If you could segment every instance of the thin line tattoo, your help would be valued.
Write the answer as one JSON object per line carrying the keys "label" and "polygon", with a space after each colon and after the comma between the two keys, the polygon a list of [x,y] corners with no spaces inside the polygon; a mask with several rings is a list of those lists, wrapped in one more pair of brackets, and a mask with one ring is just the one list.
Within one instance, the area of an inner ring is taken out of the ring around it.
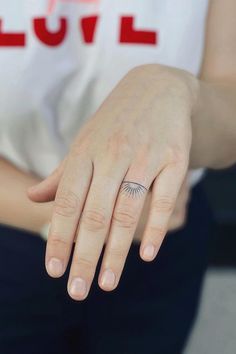
{"label": "thin line tattoo", "polygon": [[128,196],[134,198],[138,197],[139,198],[143,195],[148,191],[148,189],[142,185],[138,183],[129,181],[123,181],[121,188],[121,192],[125,193]]}

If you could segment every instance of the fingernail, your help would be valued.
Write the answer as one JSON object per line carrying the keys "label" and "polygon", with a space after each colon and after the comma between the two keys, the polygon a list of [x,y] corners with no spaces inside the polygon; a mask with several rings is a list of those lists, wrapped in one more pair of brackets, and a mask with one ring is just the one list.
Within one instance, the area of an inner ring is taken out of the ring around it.
{"label": "fingernail", "polygon": [[51,258],[49,262],[48,263],[47,267],[48,271],[51,276],[58,277],[62,275],[63,273],[63,265],[61,260],[57,258]]}
{"label": "fingernail", "polygon": [[153,260],[155,257],[155,248],[153,244],[148,244],[148,245],[144,247],[142,254],[142,257],[146,260]]}
{"label": "fingernail", "polygon": [[73,296],[85,297],[86,293],[87,293],[87,289],[85,280],[81,278],[74,278],[72,282],[70,288],[70,294]]}
{"label": "fingernail", "polygon": [[115,284],[116,277],[115,276],[114,272],[112,270],[108,269],[104,271],[101,278],[101,286],[104,287],[111,289],[114,288]]}

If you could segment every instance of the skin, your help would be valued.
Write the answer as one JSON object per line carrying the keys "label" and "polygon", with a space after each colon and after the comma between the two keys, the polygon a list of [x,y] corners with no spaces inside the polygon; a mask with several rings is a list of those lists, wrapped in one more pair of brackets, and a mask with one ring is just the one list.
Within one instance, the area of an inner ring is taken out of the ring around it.
{"label": "skin", "polygon": [[11,162],[3,158],[0,158],[0,223],[28,231],[37,237],[40,230],[44,224],[50,221],[52,214],[53,202],[39,204],[32,201],[26,196],[26,191],[32,184],[39,183],[42,179],[35,175],[22,170],[13,165]]}
{"label": "skin", "polygon": [[[26,192],[27,188],[34,184],[39,183],[42,179],[34,174],[22,170],[4,158],[0,158],[0,223],[6,225],[27,231],[34,237],[38,237],[41,230],[44,225],[50,223],[53,210],[53,202],[41,203],[37,203],[33,202],[27,197]],[[177,201],[176,206],[169,223],[169,232],[180,228],[184,226],[186,219],[188,201],[190,197],[190,193],[188,184],[186,179],[186,183],[183,185]],[[150,203],[151,193],[149,192],[147,197],[145,203],[134,238],[134,243],[140,243],[142,237],[143,229],[146,223]]]}
{"label": "skin", "polygon": [[[65,271],[75,238],[76,242],[68,283],[68,292],[73,299],[82,300],[86,298],[93,280],[99,256],[106,242],[98,283],[103,290],[110,291],[116,288],[119,282],[133,237],[149,190],[151,194],[150,207],[140,246],[140,256],[145,261],[151,261],[155,258],[168,230],[168,226],[189,167],[201,167],[222,168],[232,165],[236,160],[236,122],[235,118],[236,104],[236,28],[234,24],[234,15],[236,11],[236,4],[234,0],[212,0],[210,10],[206,38],[206,47],[201,76],[197,78],[185,71],[156,64],[141,66],[132,70],[124,77],[98,110],[78,133],[66,158],[56,170],[40,184],[28,190],[28,195],[33,201],[40,202],[54,201],[53,210],[45,260],[48,273],[53,277],[60,277]],[[123,181],[131,181],[145,186],[141,195],[132,197],[127,193],[121,193]]]}

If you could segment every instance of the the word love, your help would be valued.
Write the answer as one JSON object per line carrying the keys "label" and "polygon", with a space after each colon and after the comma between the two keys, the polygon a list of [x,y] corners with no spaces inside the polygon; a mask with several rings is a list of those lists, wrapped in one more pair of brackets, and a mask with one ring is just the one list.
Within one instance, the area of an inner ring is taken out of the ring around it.
{"label": "the word love", "polygon": [[[10,32],[4,31],[3,21],[0,17],[0,47],[25,47],[27,44],[27,39],[29,35],[35,35],[38,41],[45,45],[54,47],[62,44],[66,40],[69,29],[68,23],[68,19],[64,17],[58,18],[58,28],[53,31],[49,29],[47,17],[40,18],[33,18],[31,27],[32,29],[31,33],[23,32]],[[114,38],[114,41],[117,41],[121,44],[152,45],[158,45],[158,32],[145,29],[139,29],[135,28],[135,16],[120,16],[118,38]],[[95,43],[96,33],[99,23],[102,19],[101,16],[91,16],[87,17],[84,17],[79,20],[78,26],[78,30],[81,36],[81,40],[85,43],[90,45]]]}

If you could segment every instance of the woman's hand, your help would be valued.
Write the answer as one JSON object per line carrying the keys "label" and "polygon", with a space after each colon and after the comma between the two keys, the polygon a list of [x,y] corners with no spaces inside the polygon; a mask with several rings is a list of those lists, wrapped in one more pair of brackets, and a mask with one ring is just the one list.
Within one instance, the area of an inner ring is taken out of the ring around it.
{"label": "woman's hand", "polygon": [[176,201],[187,172],[192,138],[191,117],[198,91],[198,80],[186,72],[157,65],[148,65],[132,69],[116,87],[100,108],[81,130],[73,142],[69,153],[58,168],[45,180],[38,185],[28,190],[29,197],[34,201],[43,202],[55,199],[46,252],[46,268],[51,277],[60,277],[65,271],[72,249],[73,242],[77,236],[68,283],[68,291],[71,297],[77,300],[82,300],[87,296],[95,273],[96,266],[106,240],[107,241],[99,277],[99,284],[102,289],[109,291],[117,287],[134,234],[149,190],[152,194],[149,215],[140,246],[140,255],[144,261],[152,261],[156,256],[168,229],[170,218],[175,207]]}

